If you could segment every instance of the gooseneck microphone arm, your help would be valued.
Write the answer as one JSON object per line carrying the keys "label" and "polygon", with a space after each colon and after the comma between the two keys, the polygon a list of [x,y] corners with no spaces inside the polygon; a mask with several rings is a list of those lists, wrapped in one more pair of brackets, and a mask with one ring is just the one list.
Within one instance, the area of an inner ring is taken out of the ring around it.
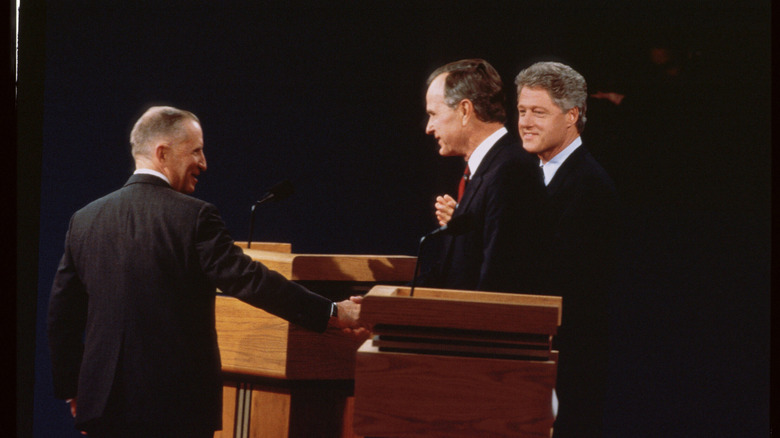
{"label": "gooseneck microphone arm", "polygon": [[414,291],[419,271],[420,263],[420,257],[423,244],[425,240],[428,235],[424,235],[426,236],[421,237],[418,244],[417,255],[414,272],[411,284],[410,293],[410,297],[414,295]]}
{"label": "gooseneck microphone arm", "polygon": [[414,275],[411,284],[410,293],[410,297],[414,295],[414,291],[419,272],[421,253],[423,245],[427,238],[438,235],[460,235],[470,230],[473,225],[473,217],[467,213],[459,216],[452,217],[450,221],[446,224],[421,237],[418,246],[417,257],[415,265]]}
{"label": "gooseneck microphone arm", "polygon": [[294,186],[287,180],[285,180],[273,186],[261,199],[257,201],[251,206],[250,221],[249,234],[247,242],[247,249],[251,248],[251,244],[253,232],[255,212],[257,206],[266,202],[267,201],[272,200],[277,202],[287,198],[294,192]]}
{"label": "gooseneck microphone arm", "polygon": [[253,236],[254,220],[256,207],[259,203],[256,203],[251,206],[250,219],[250,221],[249,234],[247,242],[247,249],[251,248],[252,234]]}

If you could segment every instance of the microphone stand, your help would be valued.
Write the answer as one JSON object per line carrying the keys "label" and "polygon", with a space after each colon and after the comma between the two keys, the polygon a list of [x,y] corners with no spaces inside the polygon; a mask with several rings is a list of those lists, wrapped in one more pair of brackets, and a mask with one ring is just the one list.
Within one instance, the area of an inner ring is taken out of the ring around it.
{"label": "microphone stand", "polygon": [[274,197],[274,193],[268,193],[260,200],[254,203],[251,208],[250,219],[249,236],[247,242],[247,248],[249,249],[251,248],[252,234],[253,236],[254,220],[256,207],[262,203]]}
{"label": "microphone stand", "polygon": [[420,240],[418,244],[417,258],[416,260],[414,272],[410,290],[410,297],[414,296],[414,291],[419,271],[420,265],[420,256],[423,244],[428,235],[424,235]]}
{"label": "microphone stand", "polygon": [[247,248],[250,249],[251,247],[251,243],[253,231],[254,223],[254,217],[257,204],[253,204],[251,208],[250,219],[249,235],[247,243]]}
{"label": "microphone stand", "polygon": [[418,246],[417,257],[414,274],[411,284],[410,293],[410,297],[413,296],[420,265],[420,261],[423,244],[425,242],[426,238],[437,235],[459,235],[469,230],[473,225],[473,217],[468,212],[466,214],[454,217],[446,224],[423,236],[420,240]]}

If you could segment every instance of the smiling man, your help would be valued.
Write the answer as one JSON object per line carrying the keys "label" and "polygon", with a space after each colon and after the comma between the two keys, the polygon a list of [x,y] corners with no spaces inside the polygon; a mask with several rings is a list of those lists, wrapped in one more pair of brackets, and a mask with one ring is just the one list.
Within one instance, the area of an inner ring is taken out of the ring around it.
{"label": "smiling man", "polygon": [[568,65],[552,62],[540,62],[520,72],[515,81],[517,87],[518,128],[525,150],[537,156],[547,193],[544,226],[536,231],[545,236],[541,256],[545,269],[541,270],[542,288],[546,293],[563,297],[562,324],[555,341],[560,357],[556,390],[560,403],[553,437],[602,437],[603,401],[606,379],[608,329],[606,309],[614,256],[617,197],[613,181],[585,148],[580,135],[585,126],[587,90],[585,79]]}
{"label": "smiling man", "polygon": [[458,217],[469,215],[472,226],[457,236],[445,236],[439,261],[423,280],[423,284],[430,287],[491,291],[528,292],[533,283],[534,234],[527,232],[536,226],[539,199],[542,195],[542,188],[535,177],[535,165],[533,156],[523,151],[516,138],[510,135],[504,125],[506,118],[502,80],[496,70],[483,59],[465,59],[442,66],[429,75],[426,102],[428,118],[426,132],[437,140],[440,155],[462,157],[466,163],[457,198],[450,195],[439,196],[435,206],[437,219],[441,226]]}
{"label": "smiling man", "polygon": [[322,332],[330,325],[362,337],[367,331],[358,325],[359,297],[335,303],[289,280],[248,257],[235,245],[215,207],[188,195],[195,190],[198,175],[207,169],[200,121],[194,114],[171,107],[152,107],[136,122],[131,134],[132,154],[138,168],[123,187],[87,205],[72,216],[66,239],[64,253],[55,277],[49,302],[47,331],[51,355],[55,396],[69,401],[77,430],[86,431],[91,438],[210,438],[221,426],[222,391],[220,361],[215,326],[216,289],[305,328]]}
{"label": "smiling man", "polygon": [[155,107],[146,112],[137,122],[131,134],[132,154],[136,162],[136,174],[142,173],[155,175],[163,179],[176,191],[187,194],[194,193],[198,174],[207,170],[202,130],[198,119],[194,114],[184,111],[177,111],[173,108]]}

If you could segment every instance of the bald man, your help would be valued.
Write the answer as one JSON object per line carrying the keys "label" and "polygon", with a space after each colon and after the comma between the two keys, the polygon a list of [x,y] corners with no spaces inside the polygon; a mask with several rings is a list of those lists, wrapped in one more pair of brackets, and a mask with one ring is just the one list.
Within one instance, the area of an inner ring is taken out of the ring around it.
{"label": "bald man", "polygon": [[87,205],[72,216],[66,238],[64,254],[57,271],[50,296],[47,330],[52,362],[55,396],[69,401],[76,428],[93,437],[178,437],[185,438],[212,437],[215,430],[221,429],[221,367],[215,327],[216,289],[308,329],[321,332],[332,326],[359,336],[359,298],[336,303],[285,279],[282,275],[250,259],[234,243],[214,206],[187,195],[194,191],[200,174],[207,169],[202,131],[199,119],[192,113],[169,107],[153,107],[143,114],[131,131],[131,147],[137,170],[124,187]]}

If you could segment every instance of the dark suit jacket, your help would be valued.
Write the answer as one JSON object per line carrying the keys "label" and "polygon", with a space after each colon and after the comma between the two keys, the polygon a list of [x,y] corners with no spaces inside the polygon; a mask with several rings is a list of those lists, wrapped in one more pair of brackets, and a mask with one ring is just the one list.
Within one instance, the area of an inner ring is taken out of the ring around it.
{"label": "dark suit jacket", "polygon": [[548,195],[545,224],[545,258],[542,289],[547,293],[562,297],[562,325],[555,339],[555,348],[560,351],[557,385],[560,408],[554,429],[554,437],[600,437],[608,355],[607,301],[612,276],[617,228],[617,194],[612,180],[583,145],[573,152],[563,163],[547,186]]}
{"label": "dark suit jacket", "polygon": [[490,149],[467,185],[462,199],[455,211],[452,220],[465,215],[471,216],[472,226],[463,234],[444,237],[443,250],[439,264],[424,282],[425,286],[447,288],[489,291],[528,292],[534,289],[535,280],[536,238],[538,234],[533,231],[537,221],[543,188],[537,176],[537,165],[535,159],[523,150],[517,141],[507,133]]}
{"label": "dark suit jacket", "polygon": [[330,301],[305,289],[247,257],[232,241],[214,205],[174,191],[161,179],[148,175],[133,175],[123,188],[91,203],[73,215],[66,238],[64,254],[55,277],[49,302],[48,331],[56,396],[60,398],[78,397],[77,427],[96,423],[201,425],[205,428],[221,428],[221,368],[215,328],[215,288],[309,329],[325,331],[329,317]]}
{"label": "dark suit jacket", "polygon": [[572,314],[572,307],[588,306],[596,300],[603,304],[614,261],[617,219],[617,193],[612,179],[583,145],[573,152],[563,163],[547,186],[548,202],[545,224],[547,237],[544,244],[547,257],[544,286],[548,293],[564,296],[564,308],[568,307],[568,318],[574,318],[586,315]]}

